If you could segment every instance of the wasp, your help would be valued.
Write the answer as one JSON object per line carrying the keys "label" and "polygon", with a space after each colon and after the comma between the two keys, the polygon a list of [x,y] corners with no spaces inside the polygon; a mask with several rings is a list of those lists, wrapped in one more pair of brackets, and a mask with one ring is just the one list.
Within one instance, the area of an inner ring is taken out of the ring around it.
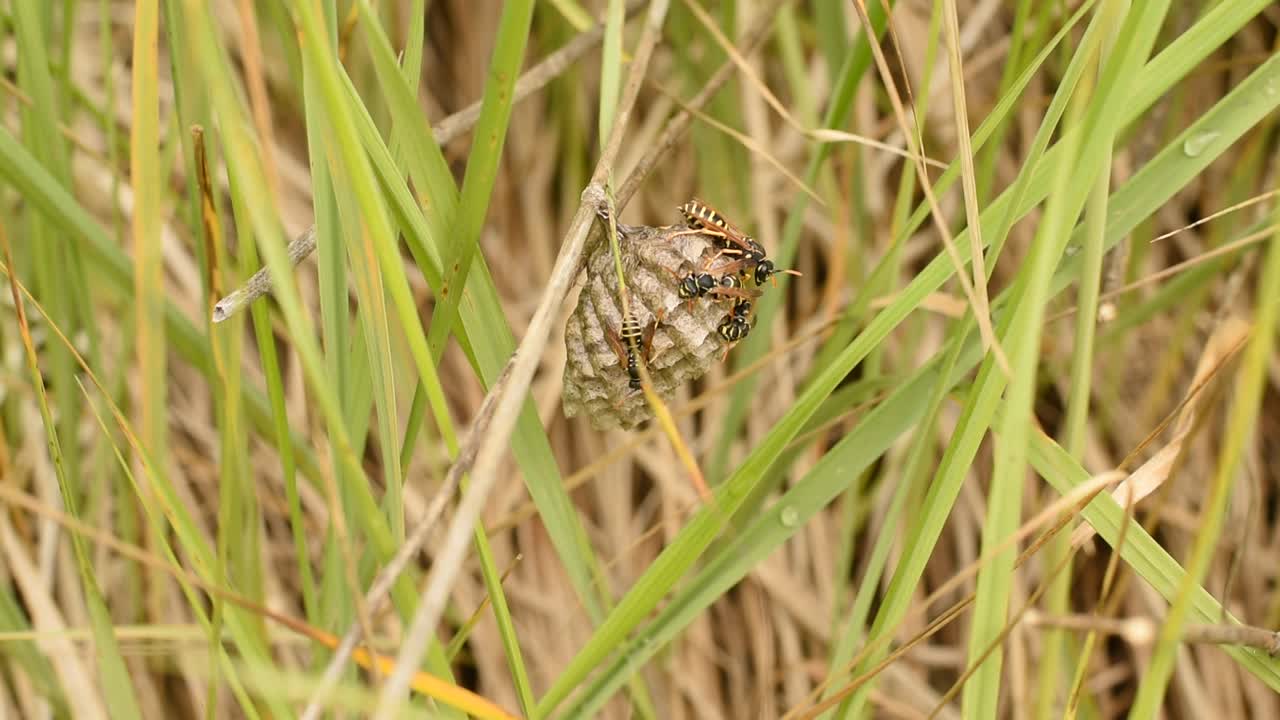
{"label": "wasp", "polygon": [[793,269],[781,269],[776,267],[772,261],[766,258],[762,258],[755,266],[754,273],[754,280],[757,285],[761,285],[768,280],[776,287],[776,279],[773,277],[777,274],[788,274],[796,276],[802,276],[802,273]]}
{"label": "wasp", "polygon": [[751,278],[758,287],[768,281],[776,287],[775,275],[782,273],[798,276],[803,275],[799,271],[779,268],[768,258],[762,245],[751,237],[744,237],[742,249],[734,248],[723,248],[708,262],[713,262],[719,255],[729,253],[742,255],[741,259],[731,264],[725,268],[737,267],[743,279]]}
{"label": "wasp", "polygon": [[677,275],[679,281],[677,293],[681,299],[690,300],[704,296],[717,287],[719,283],[713,275],[705,272],[697,273],[691,271],[682,277]]}
{"label": "wasp", "polygon": [[741,279],[738,274],[738,268],[731,263],[719,277],[711,273],[703,271],[689,270],[683,275],[671,272],[678,280],[677,291],[678,297],[687,301],[691,306],[694,299],[710,295],[737,299],[741,301],[749,300],[759,296],[761,292],[743,288]]}
{"label": "wasp", "polygon": [[741,256],[741,271],[744,278],[751,277],[758,286],[769,280],[776,287],[775,274],[783,273],[801,276],[799,271],[777,268],[773,262],[767,258],[767,253],[760,243],[728,222],[721,213],[703,201],[695,198],[678,207],[692,231],[715,235],[723,239],[719,251],[705,264],[708,268],[719,257],[725,254]]}
{"label": "wasp", "polygon": [[728,356],[729,344],[735,343],[746,338],[750,332],[752,327],[749,317],[752,306],[751,302],[747,300],[739,300],[734,305],[730,312],[720,323],[717,328],[717,332],[726,342],[724,358]]}
{"label": "wasp", "polygon": [[697,198],[694,198],[679,206],[679,210],[685,217],[690,228],[694,229],[701,228],[718,230],[726,234],[736,233],[741,236],[740,232],[726,220],[722,214],[708,204]]}
{"label": "wasp", "polygon": [[690,230],[685,232],[705,233],[716,236],[724,240],[720,244],[722,253],[749,256],[757,248],[763,257],[763,249],[747,235],[727,221],[721,213],[701,200],[695,198],[679,206]]}
{"label": "wasp", "polygon": [[638,390],[642,388],[641,378],[637,364],[637,351],[646,364],[650,357],[654,332],[656,328],[656,320],[643,327],[632,315],[628,315],[622,322],[620,333],[606,326],[606,338],[617,356],[621,365],[625,366],[629,379],[629,389]]}

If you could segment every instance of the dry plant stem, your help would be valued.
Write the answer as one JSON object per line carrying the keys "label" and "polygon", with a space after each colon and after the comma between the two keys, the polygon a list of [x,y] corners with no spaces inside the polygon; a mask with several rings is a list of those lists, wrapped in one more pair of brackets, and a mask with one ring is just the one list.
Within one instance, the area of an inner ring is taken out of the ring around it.
{"label": "dry plant stem", "polygon": [[[952,90],[953,108],[962,171],[961,176],[969,233],[972,276],[978,304],[973,310],[981,316],[989,316],[990,310],[984,254],[984,244],[982,240],[979,204],[975,177],[974,156],[968,119],[960,33],[955,0],[943,0],[944,25]],[[923,139],[919,136],[920,126],[916,124],[917,136],[920,152],[924,152]],[[900,48],[895,34],[895,48]]]}
{"label": "dry plant stem", "polygon": [[[1271,225],[1259,231],[1215,248],[1189,259],[1159,270],[1131,283],[1121,285],[1117,284],[1099,295],[1101,300],[1113,300],[1121,295],[1160,281],[1215,258],[1230,254],[1245,247],[1258,243],[1274,235],[1279,226]],[[1049,318],[1046,323],[1073,316],[1077,309],[1073,306]]]}
{"label": "dry plant stem", "polygon": [[1187,225],[1162,234],[1152,239],[1150,243],[1154,244],[1168,238],[1190,230],[1226,215],[1253,205],[1280,194],[1280,190],[1274,190],[1250,198],[1213,213]]}
{"label": "dry plant stem", "polygon": [[[1014,567],[1019,567],[1038,552],[1048,540],[1069,525],[1079,512],[1110,485],[1123,477],[1124,473],[1112,470],[1094,477],[1060,498],[1034,516],[992,550],[954,574],[932,592],[898,624],[901,629],[909,620],[923,615],[936,603],[953,592],[980,571],[988,561],[1047,525],[1048,529],[1019,555]],[[812,689],[806,702],[813,703],[809,708],[796,707],[783,718],[814,717],[826,708],[832,707],[854,692],[860,685],[889,666],[914,646],[938,631],[972,603],[977,595],[971,591],[966,597],[953,605],[929,623],[928,627],[910,640],[897,648],[873,668],[825,700],[817,701],[832,683],[833,675]],[[872,652],[880,648],[896,636],[896,630],[881,635],[877,640],[869,643],[842,667],[842,672],[851,672]],[[1059,564],[1060,571],[1066,564]]]}
{"label": "dry plant stem", "polygon": [[445,487],[455,487],[468,468],[468,458],[475,457],[471,483],[462,499],[434,563],[422,600],[405,636],[395,670],[382,690],[374,720],[390,720],[401,702],[412,676],[440,619],[447,596],[459,572],[485,499],[498,478],[497,467],[502,457],[559,309],[576,279],[588,235],[596,219],[596,211],[605,196],[603,186],[611,174],[641,84],[659,37],[669,4],[668,0],[652,1],[610,136],[569,230],[545,292],[525,336],[500,377],[487,394],[457,461],[446,476]]}
{"label": "dry plant stem", "polygon": [[[0,502],[28,512],[34,516],[48,518],[71,534],[82,537],[123,557],[197,588],[212,596],[275,622],[305,638],[333,648],[337,643],[337,639],[299,619],[273,610],[190,571],[180,567],[157,555],[135,545],[125,542],[58,509],[50,507],[47,503],[15,488],[0,485]],[[456,697],[465,698],[474,709],[482,707],[492,713],[506,713],[482,696],[424,673],[420,677],[429,678],[429,685],[449,686]],[[389,661],[384,656],[363,651],[357,657],[358,664],[369,669]],[[101,388],[96,379],[92,377],[95,387]],[[117,637],[123,637],[121,630],[117,627]]]}
{"label": "dry plant stem", "polygon": [[[272,283],[267,267],[263,266],[243,285],[222,299],[215,303],[212,315],[212,322],[217,323],[224,321],[255,300],[272,291]],[[287,250],[290,261],[295,266],[312,253],[316,246],[316,229],[314,224],[288,244]]]}
{"label": "dry plant stem", "polygon": [[[1038,614],[1028,616],[1028,624],[1034,627],[1052,628],[1122,636],[1127,642],[1137,645],[1148,645],[1153,641],[1161,621],[1151,618],[1135,618],[1121,619],[1082,614],[1057,616]],[[1280,653],[1280,632],[1252,626],[1228,624],[1204,624],[1200,625],[1188,625],[1182,639],[1185,643],[1208,644],[1226,644],[1252,647],[1274,656]]]}
{"label": "dry plant stem", "polygon": [[[693,119],[691,113],[683,110],[673,116],[649,150],[637,164],[621,187],[614,193],[618,207],[625,207],[628,202],[662,157],[672,150],[676,143],[688,129]],[[740,46],[740,55],[749,55],[766,37],[779,8],[790,0],[770,0],[766,7],[760,9],[753,24],[743,35]],[[733,59],[725,61],[708,80],[704,87],[691,99],[683,103],[691,108],[702,108],[729,80],[736,68]]]}
{"label": "dry plant stem", "polygon": [[[930,205],[931,215],[946,251],[956,269],[956,275],[974,313],[985,348],[994,354],[997,363],[1006,378],[1011,372],[1007,359],[996,337],[989,316],[981,311],[983,307],[969,278],[932,187],[931,177],[923,160],[923,150],[915,140],[917,136],[911,133],[912,124],[908,121],[906,112],[898,95],[892,73],[878,43],[870,40],[869,45],[899,124],[908,143],[908,148],[916,164],[921,187]],[[864,0],[854,0],[853,4],[866,32],[871,35],[873,26],[867,13]]]}
{"label": "dry plant stem", "polygon": [[[455,493],[460,475],[450,472],[432,504],[395,556],[384,566],[366,596],[372,613],[379,610],[394,580],[413,556],[420,550],[448,500]],[[663,155],[670,151],[693,119],[688,112],[680,112],[671,119],[659,139],[632,172],[619,192],[615,193],[618,208],[624,206]],[[491,415],[494,392],[507,385],[512,367],[510,362],[493,386],[474,422],[473,429],[454,466],[463,472],[475,461],[477,429],[482,432]],[[548,292],[561,303],[577,273],[585,243],[585,233],[594,217],[594,209],[585,213],[581,207],[571,227],[569,237],[578,241],[572,256],[572,271],[564,288],[556,290],[556,274],[562,270],[558,262]],[[322,678],[315,695],[318,700],[335,685],[360,636],[360,628],[353,626],[344,636]],[[763,41],[777,9],[788,0],[772,0],[770,5],[743,37],[742,53],[749,53]],[[727,60],[708,81],[704,88],[687,103],[692,107],[702,107],[731,77],[735,66]],[[615,120],[615,129],[623,127],[635,98],[629,82],[627,98],[622,106],[626,111]],[[317,720],[321,703],[314,701],[302,716],[302,720]],[[539,355],[546,341],[544,328],[536,349]],[[516,354],[517,359],[529,351],[522,343]],[[531,324],[525,342],[533,338],[535,325]],[[595,199],[601,200],[605,194],[597,186]],[[616,157],[617,148],[613,146],[608,157]],[[576,235],[581,225],[583,236]]]}
{"label": "dry plant stem", "polygon": [[[553,79],[560,76],[575,62],[601,42],[605,26],[601,21],[587,31],[577,35],[563,46],[529,69],[517,80],[513,94],[514,103],[518,103],[533,93],[543,88]],[[479,118],[481,102],[477,101],[467,107],[441,120],[433,129],[437,142],[443,145],[470,130]],[[629,19],[643,4],[643,0],[630,0],[624,9]]]}
{"label": "dry plant stem", "polygon": [[[578,35],[528,70],[517,80],[513,94],[513,103],[518,103],[544,87],[599,43],[603,35],[604,27],[601,22],[591,29]],[[273,291],[268,269],[264,266],[242,286],[215,304],[212,315],[213,323],[222,322],[262,296]],[[432,128],[436,143],[444,145],[472,129],[479,118],[481,102],[477,101],[462,110],[446,117]],[[316,239],[314,224],[291,242],[287,249],[290,260],[295,266],[314,251]],[[632,0],[625,9],[629,17],[641,6],[641,0]]]}

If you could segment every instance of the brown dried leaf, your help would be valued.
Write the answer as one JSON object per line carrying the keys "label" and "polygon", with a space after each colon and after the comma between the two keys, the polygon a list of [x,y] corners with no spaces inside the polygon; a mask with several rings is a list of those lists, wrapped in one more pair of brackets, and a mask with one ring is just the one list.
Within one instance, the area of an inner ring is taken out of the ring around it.
{"label": "brown dried leaf", "polygon": [[[1200,357],[1195,374],[1177,419],[1172,439],[1153,456],[1118,485],[1112,492],[1113,498],[1123,507],[1133,506],[1160,488],[1176,469],[1195,432],[1201,425],[1225,383],[1226,374],[1221,372],[1242,346],[1250,331],[1251,324],[1236,315],[1224,319],[1209,339]],[[1092,538],[1096,531],[1088,524],[1076,528],[1071,539],[1072,546],[1077,547]]]}

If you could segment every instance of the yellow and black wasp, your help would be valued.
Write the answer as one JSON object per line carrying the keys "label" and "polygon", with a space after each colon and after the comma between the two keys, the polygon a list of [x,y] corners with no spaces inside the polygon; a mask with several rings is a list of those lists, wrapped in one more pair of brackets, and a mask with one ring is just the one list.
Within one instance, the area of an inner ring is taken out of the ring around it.
{"label": "yellow and black wasp", "polygon": [[678,297],[691,303],[696,299],[710,295],[714,295],[742,300],[749,300],[759,296],[760,292],[743,288],[739,272],[744,261],[740,260],[720,268],[719,277],[709,272],[689,269],[682,275],[673,272],[678,281],[677,290]]}
{"label": "yellow and black wasp", "polygon": [[653,321],[643,328],[633,315],[628,315],[622,322],[620,333],[606,326],[606,339],[616,354],[621,365],[625,367],[629,378],[629,389],[638,390],[642,388],[641,378],[637,364],[637,350],[644,362],[648,363],[652,349],[652,342],[657,322]]}
{"label": "yellow and black wasp", "polygon": [[729,314],[724,317],[717,327],[717,332],[726,342],[724,358],[728,356],[729,346],[746,338],[752,329],[750,318],[752,304],[749,300],[741,299],[734,304]]}
{"label": "yellow and black wasp", "polygon": [[802,275],[798,271],[778,268],[767,257],[766,251],[760,243],[728,222],[720,212],[700,199],[695,198],[681,205],[679,209],[686,219],[691,231],[714,235],[723,239],[718,253],[707,262],[706,268],[720,256],[725,254],[742,256],[741,272],[744,278],[749,277],[758,285],[773,280],[773,276],[779,273]]}

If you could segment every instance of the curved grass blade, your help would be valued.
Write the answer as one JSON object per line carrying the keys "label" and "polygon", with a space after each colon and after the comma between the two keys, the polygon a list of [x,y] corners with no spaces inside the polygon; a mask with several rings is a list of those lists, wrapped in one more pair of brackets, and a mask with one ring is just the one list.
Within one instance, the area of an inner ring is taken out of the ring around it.
{"label": "curved grass blade", "polygon": [[[860,35],[845,56],[834,86],[822,124],[823,128],[838,128],[846,123],[851,111],[854,94],[871,62],[871,52],[866,35]],[[707,475],[715,482],[724,477],[730,446],[737,437],[749,406],[755,397],[755,378],[750,378],[735,387],[728,407],[721,417],[721,429],[706,466]],[[765,294],[756,307],[756,331],[743,341],[735,354],[740,368],[749,365],[764,355],[771,334],[769,328],[782,300],[782,293]],[[810,199],[802,192],[797,192],[783,230],[783,238],[776,262],[781,267],[787,267],[795,255],[802,224],[802,218]],[[822,142],[815,147],[802,179],[804,186],[813,187],[834,145]],[[885,7],[894,5],[892,1],[873,5],[868,12],[877,37],[883,34],[888,25]]]}
{"label": "curved grass blade", "polygon": [[[19,194],[64,232],[81,241],[87,260],[95,267],[95,277],[124,299],[131,297],[135,274],[129,259],[112,238],[5,127],[0,127],[0,176],[17,190]],[[166,302],[164,312],[166,335],[172,349],[207,378],[213,376],[210,348],[207,341],[185,315],[171,302]],[[265,440],[276,441],[267,402],[261,393],[247,386],[242,386],[242,399],[253,425],[262,431]],[[309,477],[319,477],[314,454],[300,435],[294,434],[291,439],[301,468]]]}
{"label": "curved grass blade", "polygon": [[[106,703],[114,717],[142,718],[140,708],[114,633],[112,620],[97,580],[87,547],[80,537],[72,535],[72,546],[93,633],[95,653]],[[23,300],[16,281],[11,276],[10,285],[29,372],[43,423],[48,449],[64,505],[71,516],[77,517],[81,489],[73,482],[63,458],[62,447],[47,397],[44,380],[30,332]],[[12,271],[14,263],[7,232],[0,226],[0,248],[3,252],[5,266]]]}
{"label": "curved grass blade", "polygon": [[[448,218],[457,213],[459,198],[448,167],[409,86],[386,71],[378,74],[397,128],[405,128],[413,141],[403,143],[402,163],[419,188],[427,187],[423,205],[416,204],[405,186],[401,175],[367,114],[358,115],[359,132],[406,243],[431,286],[441,288],[443,272],[441,254],[448,232]],[[602,597],[594,582],[596,562],[579,519],[561,481],[560,472],[535,408],[528,402],[511,437],[514,454],[524,474],[525,482],[558,554],[591,619],[598,622],[604,614]],[[454,334],[486,388],[495,381],[516,346],[483,256],[478,253],[458,310],[462,322]],[[379,25],[366,24],[368,42],[376,65],[386,67],[394,66],[394,53]],[[413,434],[407,433],[402,455],[406,457]],[[438,362],[442,347],[432,347],[432,358]],[[484,338],[473,345],[469,338]],[[415,393],[415,408],[422,404]]]}
{"label": "curved grass blade", "polygon": [[[1106,247],[1114,246],[1246,132],[1280,104],[1280,94],[1266,94],[1269,84],[1280,83],[1280,58],[1270,59],[1186,130],[1112,196],[1106,232]],[[714,518],[705,511],[699,513],[659,556],[543,698],[539,710],[546,712],[568,696],[590,672],[616,653],[629,670],[640,667],[643,660],[659,650],[683,625],[670,630],[653,623],[629,644],[625,639],[656,604],[665,596],[715,536]],[[759,479],[820,402],[858,360],[887,336],[927,295],[941,285],[951,271],[949,258],[938,257],[926,267],[889,307],[876,316],[833,365],[825,369],[716,496],[719,508],[730,508]],[[917,554],[926,559],[952,502],[940,502],[936,486],[924,507],[937,509],[937,518],[921,520],[921,528],[931,528],[915,543],[926,550],[908,550],[904,557]],[[787,533],[764,534],[779,543],[800,529],[805,511],[799,493],[815,491],[809,483],[818,483],[811,474],[791,489],[780,503],[792,502],[799,514]],[[1059,293],[1079,275],[1079,254],[1067,258],[1054,277],[1050,293]],[[1189,156],[1183,152],[1183,141],[1207,128],[1221,132],[1200,155]],[[902,587],[914,587],[922,568],[922,561],[899,567],[894,582]],[[727,557],[750,552],[751,532],[736,533],[737,542],[728,546]],[[679,619],[686,624],[718,595],[711,591]],[[848,474],[823,478],[836,486],[825,489],[828,500],[843,490]],[[687,607],[691,591],[683,591],[670,600],[669,608]],[[884,632],[884,626],[897,624],[895,618],[883,612],[874,632]],[[600,680],[616,686],[627,673],[619,667],[619,677],[606,672]],[[962,355],[958,375],[966,373],[973,366],[968,354]],[[979,436],[958,454],[973,456]],[[718,580],[725,589],[742,577],[738,575]],[[1007,306],[1012,295],[1006,291],[995,306]],[[892,412],[907,413],[908,407],[895,402]],[[676,623],[670,612],[664,610],[659,618]],[[942,464],[958,462],[955,449]],[[700,574],[692,586],[708,587]],[[998,396],[987,399],[993,414]],[[883,602],[889,607],[894,599],[892,592]],[[769,514],[770,521],[781,522],[781,516]],[[905,383],[915,387],[916,377]],[[862,424],[851,435],[860,435]],[[763,552],[777,548],[771,544]]]}

